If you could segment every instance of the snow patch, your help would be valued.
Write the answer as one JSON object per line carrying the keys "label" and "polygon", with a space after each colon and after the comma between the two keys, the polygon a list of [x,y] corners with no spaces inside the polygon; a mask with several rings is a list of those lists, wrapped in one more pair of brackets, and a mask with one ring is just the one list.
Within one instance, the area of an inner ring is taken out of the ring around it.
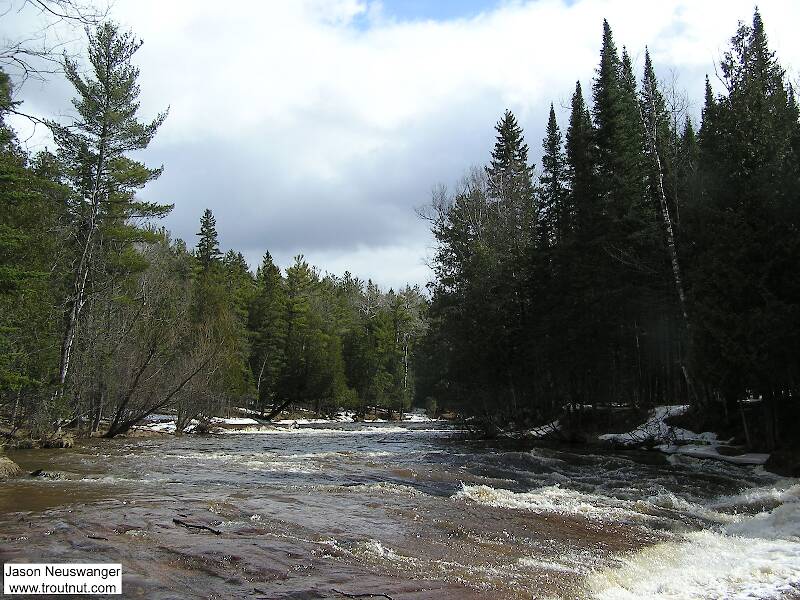
{"label": "snow patch", "polygon": [[707,432],[698,434],[687,430],[670,426],[666,423],[666,419],[685,414],[689,409],[688,405],[656,406],[650,413],[648,420],[631,431],[624,433],[609,433],[600,435],[599,439],[612,442],[622,446],[637,446],[647,443],[675,443],[681,441],[691,441],[713,443],[718,439],[715,433]]}
{"label": "snow patch", "polygon": [[560,424],[558,420],[556,420],[544,425],[529,430],[524,434],[528,437],[538,439],[548,437],[557,433],[560,431]]}
{"label": "snow patch", "polygon": [[717,445],[685,445],[681,446],[673,444],[663,444],[655,447],[659,450],[668,454],[677,454],[695,458],[719,460],[733,464],[746,465],[762,465],[766,463],[769,458],[770,454],[754,453],[749,453],[737,455],[726,455],[719,453]]}
{"label": "snow patch", "polygon": [[211,418],[211,423],[215,425],[259,425],[258,421],[252,418],[232,417],[228,418],[216,417]]}
{"label": "snow patch", "polygon": [[736,455],[728,455],[718,452],[721,444],[714,432],[695,433],[689,430],[671,426],[665,422],[668,418],[685,414],[690,409],[688,405],[657,406],[650,413],[648,420],[631,431],[624,433],[609,433],[598,436],[600,440],[608,441],[620,446],[633,447],[651,444],[657,449],[669,455],[679,455],[702,459],[711,459],[741,465],[764,465],[769,458],[769,454],[747,453]]}

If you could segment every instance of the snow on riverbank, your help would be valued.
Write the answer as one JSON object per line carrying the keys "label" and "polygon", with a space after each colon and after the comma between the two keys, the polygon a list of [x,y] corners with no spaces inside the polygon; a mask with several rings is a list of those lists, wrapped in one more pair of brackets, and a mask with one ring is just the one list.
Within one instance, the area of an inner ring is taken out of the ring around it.
{"label": "snow on riverbank", "polygon": [[553,436],[560,431],[560,423],[558,419],[542,426],[533,428],[525,432],[525,436],[534,439],[541,439]]}
{"label": "snow on riverbank", "polygon": [[259,425],[259,421],[252,418],[246,418],[238,417],[229,418],[213,417],[210,421],[212,425],[246,426]]}
{"label": "snow on riverbank", "polygon": [[734,464],[747,465],[762,465],[766,463],[770,455],[766,453],[748,453],[736,455],[727,455],[719,453],[718,446],[713,444],[707,445],[685,445],[681,446],[672,444],[663,444],[655,447],[659,450],[667,454],[678,454],[695,458],[719,460]]}
{"label": "snow on riverbank", "polygon": [[689,430],[669,425],[666,419],[683,415],[690,409],[688,405],[658,406],[652,410],[647,421],[627,433],[610,433],[599,435],[598,439],[612,443],[617,446],[630,447],[651,446],[667,454],[675,454],[689,456],[695,458],[719,460],[735,464],[748,465],[764,465],[769,458],[769,454],[751,453],[728,455],[720,452],[719,448],[724,445],[713,432],[696,433]]}
{"label": "snow on riverbank", "polygon": [[657,406],[651,411],[647,421],[627,433],[610,433],[599,435],[599,439],[612,442],[617,445],[633,447],[651,443],[701,442],[706,443],[716,443],[717,435],[711,432],[697,433],[684,429],[670,426],[665,422],[668,418],[684,415],[689,409],[688,405]]}
{"label": "snow on riverbank", "polygon": [[[212,417],[208,422],[211,428],[210,433],[254,433],[295,431],[301,429],[313,430],[317,432],[330,431],[343,431],[338,429],[319,429],[305,426],[338,425],[353,423],[374,424],[388,424],[380,431],[407,431],[401,425],[415,423],[434,423],[445,422],[441,419],[429,418],[421,408],[405,414],[402,420],[370,419],[357,420],[354,412],[341,410],[332,418],[317,418],[307,417],[284,419],[273,421],[260,420],[256,418],[260,413],[247,409],[237,408],[236,411],[243,414],[250,414],[254,417]],[[163,414],[151,414],[142,423],[133,428],[137,430],[169,434],[176,433],[175,415]],[[195,431],[200,422],[194,418],[183,432],[188,433]],[[369,431],[375,429],[368,427],[360,431]]]}

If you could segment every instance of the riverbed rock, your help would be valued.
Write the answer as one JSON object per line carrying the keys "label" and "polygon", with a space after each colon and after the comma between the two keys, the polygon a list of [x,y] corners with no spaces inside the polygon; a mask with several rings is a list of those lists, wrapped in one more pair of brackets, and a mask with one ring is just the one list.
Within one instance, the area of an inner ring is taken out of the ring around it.
{"label": "riverbed rock", "polygon": [[785,477],[800,477],[800,450],[796,449],[780,449],[771,453],[769,458],[764,466],[766,470]]}
{"label": "riverbed rock", "polygon": [[74,445],[74,438],[71,434],[65,433],[57,433],[52,437],[43,439],[41,442],[41,447],[46,448],[72,448]]}
{"label": "riverbed rock", "polygon": [[21,468],[8,457],[0,455],[0,481],[14,477],[19,476],[22,472]]}

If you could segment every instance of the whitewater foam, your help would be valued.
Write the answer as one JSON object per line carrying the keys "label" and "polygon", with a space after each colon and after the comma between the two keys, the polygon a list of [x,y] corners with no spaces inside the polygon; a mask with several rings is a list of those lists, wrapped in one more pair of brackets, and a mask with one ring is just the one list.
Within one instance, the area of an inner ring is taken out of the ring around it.
{"label": "whitewater foam", "polygon": [[499,489],[484,485],[472,485],[462,484],[462,488],[452,497],[456,499],[467,500],[491,507],[524,510],[536,513],[549,513],[579,516],[591,519],[608,520],[640,520],[646,517],[639,512],[628,508],[629,503],[612,497],[586,493],[554,485],[544,487],[528,492],[515,492],[505,489]]}
{"label": "whitewater foam", "polygon": [[[676,497],[650,498],[651,503],[667,502],[682,512],[715,519],[722,524],[713,529],[692,532],[682,536],[680,540],[664,542],[642,550],[623,559],[623,566],[595,572],[586,580],[595,597],[602,600],[626,600],[655,598],[675,600],[692,599],[776,599],[800,594],[800,486],[789,479],[773,486],[751,489],[736,495],[721,497],[703,507]],[[765,500],[784,502],[772,510],[752,515],[721,513],[714,509],[758,502]]]}
{"label": "whitewater foam", "polygon": [[664,600],[715,599],[725,598],[732,600],[780,598],[788,592],[800,590],[800,544],[791,541],[757,539],[725,535],[721,533],[708,530],[687,534],[682,542],[664,542],[640,551],[623,560],[624,566],[594,573],[586,580],[594,597],[600,600],[629,600],[660,599]]}

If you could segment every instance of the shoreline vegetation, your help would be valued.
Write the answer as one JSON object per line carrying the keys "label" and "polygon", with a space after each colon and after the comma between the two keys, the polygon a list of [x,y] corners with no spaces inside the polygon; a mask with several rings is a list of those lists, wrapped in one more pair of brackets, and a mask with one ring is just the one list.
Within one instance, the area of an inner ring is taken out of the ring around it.
{"label": "shoreline vegetation", "polygon": [[522,128],[510,110],[500,119],[489,165],[473,168],[455,190],[438,189],[420,215],[429,222],[435,245],[428,293],[417,286],[385,290],[350,273],[324,275],[299,255],[287,269],[276,265],[268,251],[254,273],[240,251],[221,251],[214,214],[204,210],[194,247],[157,224],[174,206],[140,200],[136,193],[162,173],[130,157],[150,144],[168,114],[141,121],[136,53],[142,43],[110,21],[89,29],[85,61],[63,57],[62,67],[75,92],[73,117],[67,122],[47,121],[57,149],[29,154],[4,119],[19,112],[12,77],[0,69],[0,414],[0,434],[9,446],[70,447],[76,438],[129,436],[157,415],[169,414],[174,432],[203,432],[226,423],[221,416],[279,423],[303,406],[317,418],[342,411],[363,423],[380,407],[389,423],[413,409],[454,416],[476,435],[621,447],[653,447],[669,454],[769,465],[767,454],[782,472],[800,475],[800,441],[793,427],[800,415],[800,279],[800,112],[793,88],[769,45],[758,10],[748,25],[741,22],[720,62],[720,86],[707,81],[699,122],[678,90],[665,88],[646,49],[641,75],[624,45],[620,53],[608,21],[603,23],[599,62],[588,101],[577,81],[564,136],[551,104],[540,169],[531,164]]}

